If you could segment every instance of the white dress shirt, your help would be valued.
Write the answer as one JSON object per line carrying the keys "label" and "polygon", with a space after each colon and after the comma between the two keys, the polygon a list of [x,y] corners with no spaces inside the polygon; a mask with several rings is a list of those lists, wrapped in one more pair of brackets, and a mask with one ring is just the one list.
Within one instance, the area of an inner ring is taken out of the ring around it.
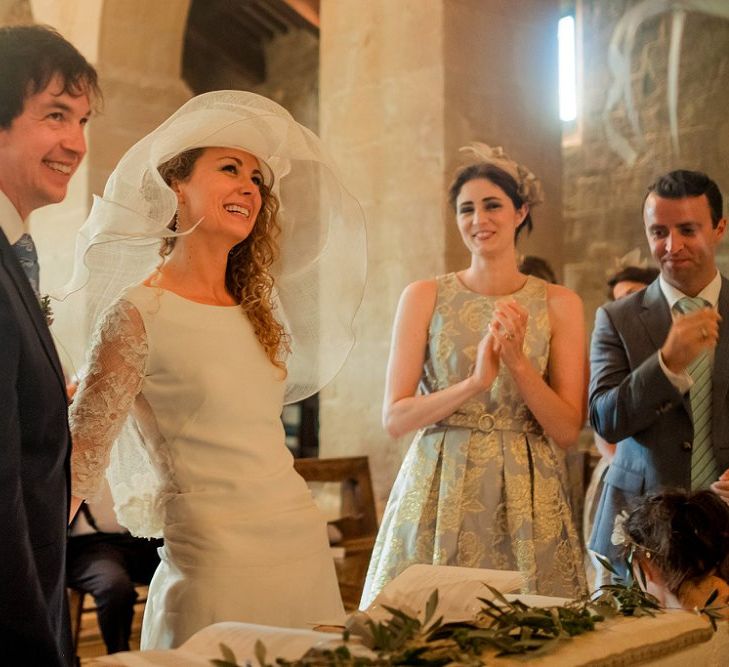
{"label": "white dress shirt", "polygon": [[17,242],[23,234],[28,232],[27,222],[23,220],[15,207],[4,193],[0,189],[0,227],[11,245]]}

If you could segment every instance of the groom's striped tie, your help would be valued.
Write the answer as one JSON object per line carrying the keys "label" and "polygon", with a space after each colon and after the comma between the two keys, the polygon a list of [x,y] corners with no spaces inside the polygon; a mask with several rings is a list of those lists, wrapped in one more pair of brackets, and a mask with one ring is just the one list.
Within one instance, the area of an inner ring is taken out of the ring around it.
{"label": "groom's striped tie", "polygon": [[[719,479],[719,470],[713,450],[711,436],[712,402],[712,366],[708,352],[704,351],[686,368],[693,381],[690,391],[690,399],[694,430],[694,437],[691,462],[691,490],[707,489],[711,483]],[[698,297],[683,297],[676,304],[676,309],[682,313],[688,313],[711,305],[703,299]]]}

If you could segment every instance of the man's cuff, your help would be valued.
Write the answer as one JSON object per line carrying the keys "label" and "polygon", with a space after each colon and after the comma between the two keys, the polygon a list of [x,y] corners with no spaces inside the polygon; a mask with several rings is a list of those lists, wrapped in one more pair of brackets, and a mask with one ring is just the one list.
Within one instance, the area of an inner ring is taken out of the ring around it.
{"label": "man's cuff", "polygon": [[693,380],[687,372],[676,373],[668,369],[663,359],[660,349],[658,352],[658,358],[659,364],[666,377],[671,383],[681,394],[685,394],[690,389],[693,384]]}

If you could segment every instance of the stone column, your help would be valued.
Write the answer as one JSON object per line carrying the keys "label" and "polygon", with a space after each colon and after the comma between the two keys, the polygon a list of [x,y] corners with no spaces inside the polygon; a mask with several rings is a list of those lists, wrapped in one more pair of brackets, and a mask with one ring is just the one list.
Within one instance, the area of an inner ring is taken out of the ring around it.
{"label": "stone column", "polygon": [[382,430],[380,416],[391,327],[400,292],[409,282],[462,268],[469,262],[446,202],[446,188],[458,159],[458,148],[473,139],[501,146],[543,178],[549,202],[535,211],[535,233],[523,249],[545,256],[560,269],[560,128],[557,110],[557,0],[508,3],[495,0],[321,0],[320,124],[322,136],[342,168],[351,189],[364,206],[368,225],[368,282],[363,305],[355,326],[358,342],[342,373],[321,395],[321,457],[369,454],[377,496],[385,499],[410,437],[393,443]]}
{"label": "stone column", "polygon": [[0,0],[0,26],[4,26],[27,23],[32,21],[32,11],[29,0]]}

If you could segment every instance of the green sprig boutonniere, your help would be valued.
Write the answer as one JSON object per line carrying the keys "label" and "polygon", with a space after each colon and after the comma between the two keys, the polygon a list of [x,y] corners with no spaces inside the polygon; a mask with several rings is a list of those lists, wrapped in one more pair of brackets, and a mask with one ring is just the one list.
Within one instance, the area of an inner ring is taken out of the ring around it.
{"label": "green sprig boutonniere", "polygon": [[46,322],[49,327],[53,324],[54,320],[54,316],[49,295],[43,295],[38,298],[41,311],[45,318]]}

